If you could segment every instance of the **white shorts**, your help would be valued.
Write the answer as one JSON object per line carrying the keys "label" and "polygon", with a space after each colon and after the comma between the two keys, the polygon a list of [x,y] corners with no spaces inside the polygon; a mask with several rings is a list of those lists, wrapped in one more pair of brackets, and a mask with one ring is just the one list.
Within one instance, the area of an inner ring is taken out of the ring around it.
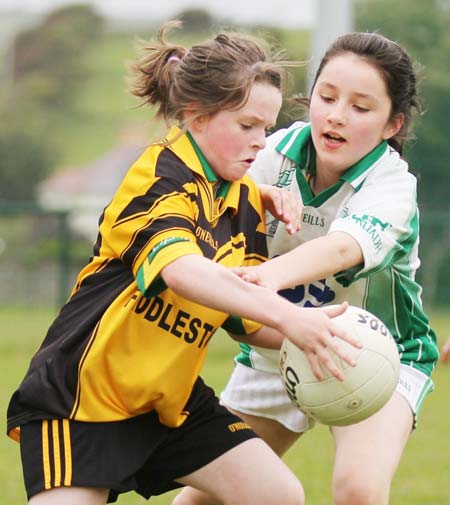
{"label": "white shorts", "polygon": [[[299,410],[291,401],[286,393],[279,374],[262,371],[246,366],[237,362],[235,368],[220,398],[222,404],[233,409],[247,414],[276,420],[291,431],[300,433],[311,429],[316,422]],[[411,407],[414,417],[414,427],[416,426],[417,418],[422,403],[427,394],[434,389],[433,381],[425,374],[409,366],[401,364],[400,369],[399,382],[395,390],[405,397]]]}

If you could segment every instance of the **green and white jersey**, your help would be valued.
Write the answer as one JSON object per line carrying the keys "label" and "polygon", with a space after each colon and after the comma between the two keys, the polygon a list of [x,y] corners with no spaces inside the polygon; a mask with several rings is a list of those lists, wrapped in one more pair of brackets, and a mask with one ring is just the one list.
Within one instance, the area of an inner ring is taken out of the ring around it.
{"label": "green and white jersey", "polygon": [[[419,219],[416,198],[416,179],[408,170],[408,164],[384,141],[362,159],[346,171],[337,183],[317,195],[313,194],[307,180],[315,171],[315,151],[312,143],[309,124],[297,122],[287,129],[280,130],[267,139],[267,146],[258,155],[249,173],[256,182],[286,188],[299,194],[304,204],[302,230],[293,236],[288,235],[283,224],[267,215],[268,248],[270,257],[278,256],[303,243],[336,231],[348,233],[360,244],[364,257],[364,264],[307,285],[300,285],[280,292],[284,297],[303,307],[315,307],[347,301],[351,304],[362,307],[378,316],[387,326],[396,340],[402,363],[413,367],[428,375],[432,372],[438,357],[435,335],[423,310],[421,300],[421,288],[415,281],[415,274],[418,267]],[[242,345],[237,361],[264,371],[278,371],[278,352]]]}

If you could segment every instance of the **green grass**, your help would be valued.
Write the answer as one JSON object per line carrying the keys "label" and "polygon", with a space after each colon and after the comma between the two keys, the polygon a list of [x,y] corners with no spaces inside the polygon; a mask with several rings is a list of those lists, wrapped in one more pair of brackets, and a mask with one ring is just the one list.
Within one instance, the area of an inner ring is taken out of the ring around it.
{"label": "green grass", "polygon": [[[438,365],[434,375],[436,390],[426,401],[420,417],[418,431],[411,437],[393,484],[391,505],[446,505],[450,504],[448,480],[450,473],[450,437],[448,431],[448,421],[450,414],[448,387],[450,383],[450,366]],[[5,412],[11,394],[24,375],[31,355],[35,351],[55,314],[55,310],[1,307],[0,312],[0,400]],[[332,439],[325,427],[319,426],[305,436],[286,456],[286,461],[304,483],[309,503],[315,505],[331,505],[330,479],[333,461]],[[0,439],[0,492],[2,505],[19,505],[26,502],[23,486],[18,445],[5,436],[5,414],[0,425],[3,435]],[[232,358],[236,349],[236,344],[221,332],[213,338],[203,375],[218,392],[224,386],[233,366]],[[443,312],[434,312],[431,318],[432,323],[443,340],[448,335],[450,324],[450,315]],[[126,505],[138,505],[146,502],[140,497],[132,493],[120,497],[118,503]],[[155,505],[169,505],[175,493],[169,493],[161,497],[152,498],[151,503]]]}

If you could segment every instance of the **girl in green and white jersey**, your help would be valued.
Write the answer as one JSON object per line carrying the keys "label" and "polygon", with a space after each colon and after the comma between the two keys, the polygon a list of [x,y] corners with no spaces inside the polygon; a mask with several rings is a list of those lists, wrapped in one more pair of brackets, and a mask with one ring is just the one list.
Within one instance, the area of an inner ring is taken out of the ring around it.
{"label": "girl in green and white jersey", "polygon": [[[438,357],[435,335],[422,308],[420,287],[414,279],[418,266],[419,221],[416,197],[416,180],[401,155],[411,122],[412,111],[419,108],[415,77],[410,58],[399,45],[378,34],[354,33],[338,38],[325,55],[319,67],[310,97],[310,123],[297,123],[272,135],[252,166],[250,174],[259,184],[286,188],[296,193],[303,203],[302,224],[300,233],[289,233],[279,221],[269,217],[267,227],[269,254],[273,259],[259,266],[239,269],[237,273],[247,281],[270,287],[301,307],[315,307],[347,301],[351,304],[363,307],[380,317],[389,328],[396,340],[401,360],[401,370],[398,386],[390,401],[377,413],[368,419],[352,426],[332,428],[336,453],[333,480],[334,505],[388,505],[391,482],[425,396],[434,388],[430,377]],[[222,396],[222,403],[245,420],[281,455],[314,423],[294,407],[283,388],[278,372],[278,352],[244,345],[236,360],[236,367]],[[198,491],[186,488],[176,499],[176,505],[216,503]],[[317,377],[322,377],[318,356],[310,355],[309,362]]]}

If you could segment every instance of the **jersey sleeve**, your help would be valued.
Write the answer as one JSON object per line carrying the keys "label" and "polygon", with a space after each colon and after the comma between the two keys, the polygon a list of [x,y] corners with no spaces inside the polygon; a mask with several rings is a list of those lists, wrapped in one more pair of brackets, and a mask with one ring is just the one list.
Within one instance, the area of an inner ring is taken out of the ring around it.
{"label": "jersey sleeve", "polygon": [[362,185],[344,207],[340,217],[334,220],[329,229],[329,233],[340,231],[351,235],[359,244],[362,250],[364,258],[364,264],[336,275],[337,280],[347,284],[361,277],[365,277],[377,271],[388,268],[400,259],[408,256],[416,245],[418,238],[418,213],[416,199],[416,178],[405,169],[406,163],[399,161],[397,170],[375,172],[369,175]]}
{"label": "jersey sleeve", "polygon": [[165,287],[159,275],[162,269],[177,258],[189,254],[203,255],[195,237],[195,225],[198,217],[197,196],[197,185],[185,175],[177,176],[175,166],[173,176],[155,177],[150,178],[146,174],[144,187],[138,191],[139,173],[146,170],[145,166],[134,166],[132,174],[128,175],[112,202],[110,210],[105,212],[105,225],[101,227],[102,241],[114,250],[114,254],[130,267],[140,290],[145,296],[153,296]]}

